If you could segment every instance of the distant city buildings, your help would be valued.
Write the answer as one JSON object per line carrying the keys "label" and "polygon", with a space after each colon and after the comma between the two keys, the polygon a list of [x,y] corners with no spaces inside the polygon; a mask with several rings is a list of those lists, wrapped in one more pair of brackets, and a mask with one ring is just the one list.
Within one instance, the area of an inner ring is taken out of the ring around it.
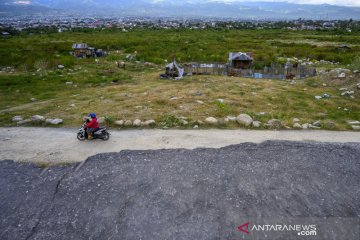
{"label": "distant city buildings", "polygon": [[172,29],[184,28],[193,29],[207,29],[211,28],[236,29],[275,29],[298,30],[323,30],[342,29],[348,32],[355,31],[360,29],[360,21],[347,20],[334,20],[330,21],[324,20],[307,20],[303,19],[284,21],[258,20],[232,19],[234,18],[225,19],[209,18],[190,19],[182,18],[164,18],[142,17],[90,17],[68,16],[15,16],[13,17],[0,17],[0,29],[5,29],[9,28],[21,31],[25,29],[47,28],[54,29],[59,32],[69,31],[75,29],[120,29],[125,32],[135,28]]}

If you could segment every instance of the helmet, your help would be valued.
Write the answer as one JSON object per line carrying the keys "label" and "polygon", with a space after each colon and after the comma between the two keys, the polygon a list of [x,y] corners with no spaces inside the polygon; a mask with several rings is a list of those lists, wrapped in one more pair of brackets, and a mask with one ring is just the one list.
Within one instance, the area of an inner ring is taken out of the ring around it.
{"label": "helmet", "polygon": [[88,115],[92,118],[95,118],[96,116],[96,114],[92,112],[93,113],[91,113]]}

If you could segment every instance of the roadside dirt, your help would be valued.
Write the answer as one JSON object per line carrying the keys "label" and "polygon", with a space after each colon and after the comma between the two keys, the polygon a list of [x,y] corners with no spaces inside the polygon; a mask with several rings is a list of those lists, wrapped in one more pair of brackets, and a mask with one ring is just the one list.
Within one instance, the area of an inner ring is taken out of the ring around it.
{"label": "roadside dirt", "polygon": [[0,160],[6,160],[25,161],[49,164],[57,164],[84,161],[89,157],[99,153],[112,152],[118,152],[122,150],[139,150],[183,148],[187,149],[204,148],[217,148],[247,142],[259,143],[268,140],[277,140],[319,142],[360,142],[360,132],[346,132],[324,131],[267,131],[245,130],[136,130],[110,131],[111,135],[109,141],[96,140],[81,142],[76,139],[77,129],[57,128],[33,128],[15,127],[13,128],[0,128],[1,132],[0,141]]}

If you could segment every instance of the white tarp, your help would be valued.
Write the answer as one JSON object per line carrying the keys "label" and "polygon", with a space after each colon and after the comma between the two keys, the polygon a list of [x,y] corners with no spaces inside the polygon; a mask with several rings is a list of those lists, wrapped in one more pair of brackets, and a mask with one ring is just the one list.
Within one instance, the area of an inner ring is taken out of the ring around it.
{"label": "white tarp", "polygon": [[178,77],[174,78],[177,80],[179,80],[183,78],[184,72],[184,68],[181,68],[176,62],[176,60],[174,60],[174,61],[166,66],[166,68],[172,69],[176,68],[178,72]]}

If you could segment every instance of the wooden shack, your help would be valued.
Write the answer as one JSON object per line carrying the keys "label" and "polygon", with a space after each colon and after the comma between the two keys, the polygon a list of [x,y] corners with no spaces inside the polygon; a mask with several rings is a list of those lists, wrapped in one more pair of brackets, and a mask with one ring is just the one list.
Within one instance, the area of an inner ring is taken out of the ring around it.
{"label": "wooden shack", "polygon": [[249,69],[252,67],[253,61],[252,53],[236,52],[233,52],[229,53],[229,64],[230,68],[241,69]]}
{"label": "wooden shack", "polygon": [[74,44],[72,45],[73,53],[74,56],[79,58],[90,57],[96,56],[95,55],[95,48],[90,47],[85,43],[82,43],[78,44]]}

